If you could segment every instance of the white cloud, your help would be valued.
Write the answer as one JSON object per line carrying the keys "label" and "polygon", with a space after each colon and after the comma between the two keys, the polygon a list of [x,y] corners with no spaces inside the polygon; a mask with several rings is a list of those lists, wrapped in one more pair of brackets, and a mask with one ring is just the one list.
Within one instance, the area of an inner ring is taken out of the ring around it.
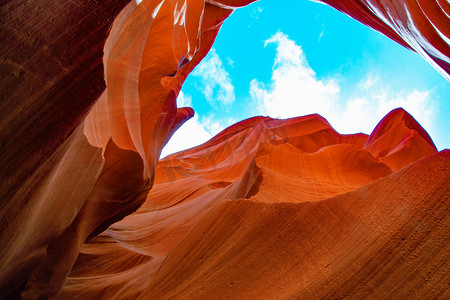
{"label": "white cloud", "polygon": [[224,129],[231,125],[232,125],[238,121],[233,118],[221,119],[215,118],[217,117],[213,114],[209,114],[211,115],[206,116],[201,119],[201,121],[204,127],[210,132],[215,135],[217,134]]}
{"label": "white cloud", "polygon": [[[261,114],[279,118],[286,118],[314,113],[318,113],[325,117],[336,130],[341,133],[350,133],[361,132],[370,133],[383,116],[396,107],[403,107],[433,136],[433,120],[438,108],[432,99],[432,91],[423,91],[413,90],[406,92],[394,92],[392,87],[387,83],[383,81],[383,77],[370,73],[354,85],[353,97],[343,99],[341,95],[338,77],[324,79],[318,78],[314,70],[310,67],[300,46],[290,39],[285,34],[278,32],[266,41],[265,45],[276,44],[276,53],[270,82],[264,84],[255,79],[250,82],[250,96],[253,100],[248,103],[254,106],[255,114]],[[225,114],[223,108],[226,103],[234,103],[234,88],[228,75],[223,67],[222,62],[213,49],[212,54],[206,57],[206,63],[201,64],[192,74],[199,76],[206,99],[212,103],[213,112],[205,116],[200,117],[196,115],[188,121],[176,132],[163,150],[162,157],[175,152],[202,144],[225,128],[237,121]],[[179,107],[186,106],[192,106],[192,96],[180,92],[177,102]]]}
{"label": "white cloud", "polygon": [[189,95],[185,95],[181,90],[177,98],[177,107],[192,107],[192,97]]}
{"label": "white cloud", "polygon": [[357,87],[362,90],[367,90],[371,88],[378,82],[379,82],[379,78],[378,76],[370,75],[366,78],[362,80],[358,83]]}
{"label": "white cloud", "polygon": [[255,79],[250,82],[250,96],[258,101],[260,113],[275,116],[279,116],[285,118],[314,113],[318,113],[325,116],[330,114],[333,107],[338,99],[339,87],[334,80],[322,81],[318,80],[314,71],[309,67],[304,54],[300,46],[296,45],[294,41],[290,40],[285,34],[278,32],[264,43],[267,45],[273,43],[277,45],[275,61],[271,81],[267,86],[259,82]]}
{"label": "white cloud", "polygon": [[199,120],[198,116],[196,115],[189,120],[178,129],[171,138],[167,144],[164,148],[161,154],[161,158],[173,153],[196,146],[201,144],[205,142],[210,139],[212,135],[202,124]]}
{"label": "white cloud", "polygon": [[[375,94],[375,99],[377,103],[378,115],[380,117],[384,116],[389,111],[397,107],[402,107],[409,112],[412,116],[416,118],[421,125],[428,131],[433,131],[433,120],[434,116],[437,111],[435,104],[432,100],[431,95],[431,91],[420,91],[414,90],[407,94],[394,93],[388,90],[382,90],[377,94]],[[375,92],[375,88],[371,90]]]}
{"label": "white cloud", "polygon": [[230,57],[226,57],[227,64],[231,67],[234,67],[234,62]]}
{"label": "white cloud", "polygon": [[[229,75],[225,69],[222,61],[213,48],[212,48],[209,53],[190,75],[195,76],[199,78],[198,83],[199,90],[203,93],[207,101],[213,109],[221,112],[229,110],[234,102],[235,98],[234,86],[232,84]],[[173,153],[199,145],[205,142],[225,128],[234,123],[234,119],[221,116],[218,118],[212,113],[207,116],[201,117],[196,115],[185,123],[176,131],[162,151],[161,158]],[[177,100],[177,106],[182,107],[186,106],[193,107],[192,97],[180,91]],[[228,64],[232,66],[233,61],[228,57]]]}
{"label": "white cloud", "polygon": [[260,14],[263,12],[263,8],[259,6],[258,6],[254,8],[253,9],[251,12],[251,18],[256,19],[258,19]]}
{"label": "white cloud", "polygon": [[[161,158],[176,152],[194,147],[204,143],[227,127],[235,123],[237,121],[231,118],[225,119],[217,119],[212,112],[210,115],[200,118],[197,114],[180,127],[174,134],[162,151]],[[181,91],[177,99],[177,107],[192,106],[192,96],[185,94]]]}
{"label": "white cloud", "polygon": [[[211,138],[212,136],[211,132],[206,129],[199,120],[198,116],[194,114],[194,116],[180,127],[173,135],[169,141],[163,149],[161,154],[161,158],[173,153],[196,146],[205,142]],[[180,92],[177,98],[177,107],[185,107],[187,106],[192,107],[192,97],[180,91]]]}
{"label": "white cloud", "polygon": [[430,91],[420,91],[414,90],[407,94],[395,93],[386,88],[384,88],[379,84],[367,89],[363,96],[359,98],[350,99],[346,104],[345,109],[340,118],[333,116],[332,125],[336,124],[335,128],[340,132],[347,133],[358,131],[369,133],[373,130],[377,123],[391,110],[398,107],[402,107],[407,111],[433,136],[434,127],[432,123],[433,117],[436,111],[435,105],[430,96]]}
{"label": "white cloud", "polygon": [[320,33],[318,38],[318,42],[320,43],[322,38],[324,34],[324,29],[322,29]]}
{"label": "white cloud", "polygon": [[189,120],[176,131],[162,151],[161,158],[173,153],[203,144],[221,131],[237,121],[233,119],[221,120],[215,120],[214,114],[207,117],[200,118],[196,115]]}
{"label": "white cloud", "polygon": [[361,132],[370,133],[383,116],[396,107],[402,107],[415,117],[422,126],[433,136],[433,117],[436,111],[435,105],[431,98],[431,92],[413,90],[406,93],[394,93],[389,86],[378,77],[370,74],[359,83],[355,85],[354,98],[348,99],[341,99],[340,88],[337,78],[319,79],[312,68],[308,65],[305,55],[300,46],[280,31],[266,41],[265,45],[276,44],[276,55],[273,67],[271,81],[266,84],[259,82],[256,78],[250,82],[250,96],[257,104],[258,113],[283,118],[298,116],[314,113],[318,113],[327,119],[336,130],[342,133],[348,133]]}
{"label": "white cloud", "polygon": [[203,60],[190,75],[200,77],[201,91],[210,105],[214,107],[219,105],[228,110],[230,109],[235,100],[235,93],[234,86],[232,85],[230,77],[225,68],[221,59],[217,54],[213,47],[208,54]]}

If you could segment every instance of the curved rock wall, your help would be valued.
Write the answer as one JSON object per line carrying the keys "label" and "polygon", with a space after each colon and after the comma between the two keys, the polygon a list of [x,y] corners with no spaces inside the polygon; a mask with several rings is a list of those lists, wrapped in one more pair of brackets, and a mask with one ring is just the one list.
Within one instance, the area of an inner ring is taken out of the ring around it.
{"label": "curved rock wall", "polygon": [[415,51],[420,55],[443,75],[448,80],[450,80],[450,47],[448,42],[450,37],[450,30],[448,25],[448,21],[450,14],[450,6],[448,2],[444,0],[407,0],[403,1],[393,0],[362,0],[350,1],[328,0],[319,0],[347,14],[353,18],[387,36],[402,45]]}
{"label": "curved rock wall", "polygon": [[[192,108],[176,108],[176,98],[186,77],[208,52],[224,20],[237,8],[254,1],[191,1],[169,0],[61,2],[50,4],[39,1],[10,0],[0,3],[1,108],[0,112],[1,168],[0,297],[51,298],[59,293],[81,250],[87,247],[84,243],[140,207],[145,202],[155,180],[162,193],[164,180],[177,183],[184,170],[176,160],[164,160],[155,179],[155,172],[161,149],[176,129],[194,114]],[[233,199],[250,198],[260,192],[260,202],[289,202],[289,194],[273,191],[277,185],[303,186],[305,200],[319,201],[363,185],[436,151],[430,137],[406,113],[397,111],[387,119],[393,127],[379,126],[367,141],[363,135],[340,136],[316,116],[309,121],[323,129],[296,136],[290,132],[298,120],[281,122],[257,118],[238,123],[208,143],[198,147],[194,165],[209,181],[207,187],[214,191],[195,211],[207,212],[212,206],[212,199]],[[444,1],[323,1],[419,53],[448,78],[448,4]],[[103,235],[94,239],[106,239],[113,249],[131,256],[130,260],[146,261],[150,267],[140,273],[142,286],[135,289],[145,295],[148,283],[169,250],[200,217],[184,224],[186,217],[172,217],[162,223],[161,232],[177,231],[171,242],[157,246],[149,253],[134,252],[118,247],[117,240]],[[303,167],[297,173],[272,163],[272,152],[283,157],[293,155]],[[336,169],[313,172],[316,164],[324,160],[333,165],[335,155],[356,158],[338,163]],[[105,280],[103,292],[108,295],[121,294]],[[118,260],[113,264],[118,276],[122,270],[130,270]],[[325,187],[319,191],[305,179],[311,177]],[[249,147],[237,154],[243,141],[253,141],[255,148]],[[81,255],[71,276],[87,271],[78,269]],[[181,195],[191,190],[178,184]],[[117,284],[121,289],[128,285],[121,278]],[[153,200],[163,207],[169,205],[163,200]],[[70,294],[70,280],[63,290]],[[186,179],[186,184],[205,190]],[[193,157],[181,161],[189,166]],[[351,175],[356,168],[361,176]],[[173,167],[163,168],[169,163],[176,163]]]}
{"label": "curved rock wall", "polygon": [[449,151],[437,152],[429,137],[411,116],[402,109],[396,109],[386,116],[370,136],[362,134],[340,135],[320,116],[313,115],[283,120],[260,117],[248,119],[231,126],[203,145],[166,157],[160,161],[156,170],[156,180],[143,205],[136,211],[84,245],[58,299],[166,299],[173,298],[206,299],[301,298],[373,298],[444,297],[450,293],[445,285],[449,283],[445,268],[448,264],[445,234],[448,222],[449,202],[441,197],[449,192],[450,172],[441,172],[450,166]]}

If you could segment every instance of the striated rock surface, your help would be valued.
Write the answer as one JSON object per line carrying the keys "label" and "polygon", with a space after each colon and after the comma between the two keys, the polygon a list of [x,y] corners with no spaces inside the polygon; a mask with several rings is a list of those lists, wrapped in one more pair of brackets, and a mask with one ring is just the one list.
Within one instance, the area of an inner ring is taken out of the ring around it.
{"label": "striated rock surface", "polygon": [[77,214],[94,183],[102,164],[101,150],[89,145],[78,127],[105,88],[103,62],[103,48],[113,22],[119,13],[130,1],[92,1],[88,0],[74,1],[59,1],[51,4],[46,1],[13,0],[0,2],[0,191],[0,298],[6,297],[15,290],[21,290],[30,273],[45,256],[47,246],[68,227]]}
{"label": "striated rock surface", "polygon": [[[450,151],[437,152],[429,136],[409,114],[400,108],[386,115],[371,134],[339,135],[319,114],[283,120],[257,117],[242,121],[228,128],[203,145],[169,156],[160,161],[156,170],[155,184],[139,209],[84,245],[58,299],[167,299],[171,298],[208,299],[287,298],[291,297],[304,299],[353,297],[360,298],[423,298],[448,297],[448,242],[450,175]],[[392,128],[402,128],[403,136]]]}
{"label": "striated rock surface", "polygon": [[24,298],[49,298],[58,294],[85,240],[97,234],[138,208],[142,203],[136,196],[153,183],[155,167],[162,148],[173,132],[194,113],[191,108],[176,109],[176,98],[182,82],[194,67],[208,52],[223,20],[233,11],[200,1],[190,1],[188,10],[185,2],[176,0],[157,3],[153,1],[108,3],[82,2],[55,5],[46,10],[37,3],[22,1],[10,1],[0,7],[6,43],[1,44],[2,72],[11,72],[2,83],[5,110],[1,110],[2,157],[1,161],[2,177],[0,223],[2,227],[0,234],[0,295],[15,297],[21,293]]}
{"label": "striated rock surface", "polygon": [[[229,128],[204,145],[172,156],[157,164],[161,150],[175,130],[194,114],[192,108],[176,108],[176,98],[186,77],[209,51],[222,23],[235,8],[249,4],[252,0],[194,1],[169,0],[161,1],[66,1],[50,3],[42,1],[10,0],[0,2],[0,150],[2,154],[0,158],[0,298],[46,299],[58,296],[63,286],[62,299],[79,297],[81,289],[89,297],[118,298],[182,295],[209,295],[214,285],[205,283],[204,289],[198,286],[198,272],[215,267],[206,265],[182,276],[190,276],[204,294],[187,289],[195,285],[181,282],[171,292],[158,283],[171,263],[171,255],[187,255],[175,245],[188,237],[187,232],[204,223],[211,209],[218,210],[231,200],[244,201],[241,212],[254,209],[243,207],[251,203],[263,207],[332,201],[330,197],[352,191],[390,174],[436,151],[430,137],[405,111],[397,110],[383,120],[371,135],[339,135],[319,115],[281,121],[260,117],[243,121]],[[344,1],[323,0],[327,3],[422,55],[447,78],[449,73],[448,23],[449,7],[445,1]],[[430,161],[430,178],[436,177],[435,185],[430,183],[423,191],[434,188],[434,193],[417,195],[434,199],[447,188],[438,181],[449,172]],[[448,153],[444,152],[426,159],[448,162]],[[430,231],[441,234],[446,221],[439,219],[438,226]],[[432,251],[440,251],[440,242],[431,239]],[[398,180],[407,187],[407,176],[399,175]],[[373,278],[386,280],[386,271]],[[429,278],[427,274],[421,276],[433,283],[438,277]],[[446,290],[437,286],[435,296]],[[418,212],[412,219],[421,218],[426,216]],[[249,282],[257,278],[247,274]],[[382,226],[389,227],[389,219]],[[408,242],[414,237],[404,236]],[[107,232],[96,236],[109,227]]]}
{"label": "striated rock surface", "polygon": [[347,14],[351,17],[382,33],[398,43],[417,52],[434,67],[448,80],[450,80],[450,48],[449,44],[450,32],[450,27],[448,21],[450,14],[450,6],[447,0],[363,0],[350,1],[329,0],[316,0],[325,3]]}
{"label": "striated rock surface", "polygon": [[157,299],[178,298],[192,298],[277,299],[288,298],[305,299],[376,298],[419,299],[446,298],[450,297],[448,269],[449,182],[449,151],[427,158],[398,172],[369,184],[355,191],[317,202],[303,202],[297,197],[298,202],[268,203],[261,202],[258,194],[248,200],[225,201],[203,217],[170,252],[149,285],[140,295],[141,300],[152,297]]}

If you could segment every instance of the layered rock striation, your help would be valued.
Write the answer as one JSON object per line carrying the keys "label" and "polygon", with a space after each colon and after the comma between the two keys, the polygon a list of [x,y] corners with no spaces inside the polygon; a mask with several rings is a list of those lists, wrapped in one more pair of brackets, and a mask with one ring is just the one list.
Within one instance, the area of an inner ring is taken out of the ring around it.
{"label": "layered rock striation", "polygon": [[[219,260],[183,275],[188,280],[170,291],[160,281],[184,252],[175,246],[187,239],[187,231],[210,221],[203,221],[216,211],[224,210],[251,211],[257,207],[296,207],[302,203],[321,203],[332,197],[366,186],[378,178],[392,178],[416,191],[417,185],[402,168],[429,155],[427,168],[430,181],[416,199],[437,199],[439,195],[446,195],[447,151],[437,154],[431,138],[405,111],[394,111],[384,119],[369,137],[359,134],[346,136],[337,134],[319,115],[287,120],[275,120],[259,117],[243,121],[229,128],[204,145],[170,157],[157,164],[162,148],[176,129],[194,114],[192,108],[176,108],[176,98],[186,77],[209,51],[223,22],[234,9],[252,2],[239,0],[217,1],[85,1],[49,3],[41,1],[10,0],[0,3],[0,98],[1,184],[0,191],[0,297],[34,299],[60,297],[76,297],[74,289],[82,287],[88,297],[138,297],[182,295],[210,295],[214,286],[211,282],[201,288],[196,280],[215,268],[221,257],[228,260],[223,249],[215,248]],[[323,0],[328,4],[386,35],[423,56],[447,78],[449,73],[448,23],[449,7],[445,1],[358,1],[348,2]],[[448,280],[438,269],[440,260],[422,277],[430,281],[430,289],[411,290],[441,296],[448,290],[441,288]],[[435,239],[435,234],[442,235],[447,222],[438,215],[431,233],[430,252],[421,252],[421,264],[426,260],[426,253],[441,253],[442,243]],[[412,208],[411,223],[431,217]],[[397,228],[389,216],[376,226]],[[380,271],[373,280],[387,280],[388,273]],[[241,247],[237,241],[224,235],[231,247]],[[153,223],[147,223],[146,211],[155,213]],[[407,259],[408,265],[415,270],[423,265]],[[361,282],[345,276],[348,287]],[[413,197],[404,188],[397,197]],[[130,226],[130,235],[122,234],[121,226]],[[250,268],[245,278],[256,284]],[[288,288],[290,295],[307,295]],[[405,233],[401,237],[410,242],[414,237]],[[384,197],[372,190],[374,200]],[[315,225],[324,221],[317,216]],[[246,264],[238,259],[235,266]],[[217,232],[207,237],[215,239]],[[364,193],[354,197],[363,199]]]}
{"label": "layered rock striation", "polygon": [[450,152],[437,152],[429,136],[409,114],[400,108],[386,115],[369,137],[365,134],[339,135],[319,114],[283,120],[260,117],[248,119],[231,126],[203,145],[166,157],[160,161],[156,170],[155,183],[139,209],[85,244],[58,299],[150,299],[187,298],[191,299],[232,298],[236,299],[259,298],[386,298],[444,298],[449,295],[447,270],[448,266],[449,182]]}

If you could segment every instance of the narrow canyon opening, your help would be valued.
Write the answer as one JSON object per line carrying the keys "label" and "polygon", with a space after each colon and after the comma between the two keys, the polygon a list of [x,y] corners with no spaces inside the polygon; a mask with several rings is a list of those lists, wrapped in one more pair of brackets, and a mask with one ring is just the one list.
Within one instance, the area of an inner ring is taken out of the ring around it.
{"label": "narrow canyon opening", "polygon": [[[164,146],[175,132],[195,114],[191,107],[177,107],[176,101],[184,81],[210,50],[223,23],[234,10],[254,1],[230,0],[211,1],[161,0],[45,3],[14,0],[0,5],[2,73],[6,75],[1,82],[4,98],[1,114],[2,172],[0,223],[0,299],[109,299],[228,298],[236,299],[272,298],[449,298],[448,226],[449,222],[449,150],[438,151],[428,132],[403,108],[394,109],[382,118],[370,134],[340,134],[319,113],[280,119],[257,116],[235,123],[201,145],[159,159]],[[448,80],[449,72],[448,17],[450,10],[447,1],[343,1],[322,0],[327,4],[418,53]],[[286,41],[280,33],[273,41]],[[255,91],[262,91],[261,85],[255,82]]]}

